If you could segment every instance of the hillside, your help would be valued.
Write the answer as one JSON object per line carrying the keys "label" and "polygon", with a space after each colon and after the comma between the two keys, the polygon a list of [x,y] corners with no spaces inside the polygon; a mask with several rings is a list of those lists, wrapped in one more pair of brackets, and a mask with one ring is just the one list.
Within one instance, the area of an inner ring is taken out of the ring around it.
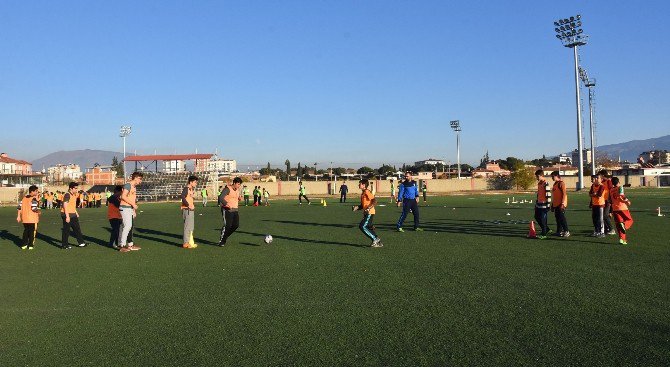
{"label": "hillside", "polygon": [[85,149],[87,150],[62,151],[56,152],[35,160],[33,162],[33,169],[37,170],[58,164],[77,164],[84,170],[85,168],[92,167],[95,163],[99,163],[101,165],[110,165],[114,156],[121,160],[124,153],[108,151]]}
{"label": "hillside", "polygon": [[626,160],[634,163],[642,152],[655,149],[660,150],[670,150],[670,135],[666,135],[661,137],[643,140],[635,140],[622,143],[606,145],[596,148],[596,154],[607,153],[612,158],[616,160],[619,156],[622,160]]}

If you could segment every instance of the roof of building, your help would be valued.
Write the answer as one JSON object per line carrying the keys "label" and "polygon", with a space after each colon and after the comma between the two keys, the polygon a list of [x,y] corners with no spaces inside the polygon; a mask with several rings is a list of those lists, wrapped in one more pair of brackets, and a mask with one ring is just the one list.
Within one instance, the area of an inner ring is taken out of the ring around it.
{"label": "roof of building", "polygon": [[214,154],[176,154],[174,155],[141,155],[129,156],[124,159],[127,162],[154,161],[168,161],[189,160],[193,160],[210,159]]}
{"label": "roof of building", "polygon": [[32,163],[22,160],[20,160],[8,157],[9,156],[0,156],[0,162],[5,163],[23,164],[32,165]]}

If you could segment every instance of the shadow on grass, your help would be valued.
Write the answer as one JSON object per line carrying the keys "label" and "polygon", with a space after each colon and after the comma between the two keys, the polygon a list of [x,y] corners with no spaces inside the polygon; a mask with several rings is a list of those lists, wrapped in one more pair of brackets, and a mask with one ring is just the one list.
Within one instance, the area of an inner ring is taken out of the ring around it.
{"label": "shadow on grass", "polygon": [[22,238],[6,230],[2,230],[1,232],[0,230],[0,239],[8,240],[9,241],[13,242],[15,246],[20,247],[21,247],[22,243]]}
{"label": "shadow on grass", "polygon": [[[357,247],[368,247],[370,246],[348,243],[331,241],[317,240],[307,239],[294,237],[275,235],[272,236],[276,239],[280,239],[298,242],[308,243],[323,244],[335,245]],[[243,231],[237,231],[237,233],[241,233],[248,234],[259,237],[264,237],[265,234]]]}
{"label": "shadow on grass", "polygon": [[[499,224],[487,221],[468,219],[449,219],[451,220],[437,221],[436,220],[425,222],[420,227],[427,232],[431,232],[478,235],[494,237],[521,238],[525,238],[528,233],[527,223],[522,223],[511,225],[506,221],[501,220]],[[584,237],[579,236],[575,237],[564,238],[551,236],[551,239],[567,242],[571,242],[599,244],[607,244],[608,242],[596,240],[585,235],[591,232],[579,230],[579,232],[572,231],[574,237],[574,233],[585,233]],[[396,230],[395,225],[383,224],[376,224],[375,226],[380,229],[394,231]],[[413,221],[404,222],[409,226],[413,225]]]}
{"label": "shadow on grass", "polygon": [[262,220],[268,222],[273,222],[287,224],[296,224],[300,225],[317,226],[323,226],[341,228],[345,228],[349,229],[352,228],[356,228],[357,226],[345,224],[322,223],[308,222],[293,221],[283,220]]}
{"label": "shadow on grass", "polygon": [[[181,235],[159,231],[145,228],[135,227],[133,236],[138,237],[145,239],[153,240],[164,243],[179,247],[183,245],[180,243],[184,237]],[[198,237],[194,237],[194,240],[196,243],[208,245],[218,245],[218,243],[207,241],[203,239]],[[175,242],[155,237],[150,237],[149,235],[169,237],[179,240]]]}

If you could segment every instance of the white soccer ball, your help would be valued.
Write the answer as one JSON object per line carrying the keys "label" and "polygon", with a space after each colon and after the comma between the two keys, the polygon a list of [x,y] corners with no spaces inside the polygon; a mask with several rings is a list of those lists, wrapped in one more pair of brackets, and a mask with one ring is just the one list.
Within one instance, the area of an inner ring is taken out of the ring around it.
{"label": "white soccer ball", "polygon": [[268,244],[272,243],[273,239],[274,238],[270,235],[266,235],[264,239],[264,241],[267,245]]}

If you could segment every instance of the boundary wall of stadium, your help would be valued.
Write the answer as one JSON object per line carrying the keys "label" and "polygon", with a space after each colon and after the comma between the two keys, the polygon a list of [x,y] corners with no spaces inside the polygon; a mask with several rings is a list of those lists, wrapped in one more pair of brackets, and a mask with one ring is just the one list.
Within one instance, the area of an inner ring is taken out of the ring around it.
{"label": "boundary wall of stadium", "polygon": [[[462,179],[436,179],[426,180],[428,195],[448,194],[458,192],[480,192],[488,190],[487,180],[483,178],[466,178]],[[252,197],[254,185],[268,190],[271,196],[298,196],[299,184],[295,181],[280,181],[276,182],[246,182],[242,184],[247,186]],[[339,189],[343,183],[342,179],[337,181],[303,181],[307,196],[325,196],[330,195],[339,196]],[[641,178],[645,177],[645,187],[659,187],[657,176],[628,176],[629,187],[640,187],[642,182]],[[371,184],[375,186],[373,190],[377,195],[390,195],[391,183],[387,180],[372,180]],[[358,185],[359,179],[346,180],[350,197],[360,192]],[[569,190],[576,190],[578,178],[574,176],[563,177]],[[588,189],[590,185],[589,179],[585,185]],[[535,184],[529,190],[535,190]],[[396,195],[398,181],[396,181]],[[622,177],[621,182],[626,182]]]}
{"label": "boundary wall of stadium", "polygon": [[[463,179],[434,179],[426,181],[429,195],[444,195],[459,192],[480,192],[488,190],[486,178],[465,178]],[[286,197],[297,197],[299,184],[295,181],[280,181],[276,182],[245,182],[252,196],[253,186],[259,186],[269,191],[271,197],[281,196]],[[339,196],[339,189],[344,180],[336,181],[302,181],[307,191],[307,196]],[[659,187],[659,176],[649,176],[631,175],[627,177],[620,177],[621,181],[628,184],[632,187]],[[25,188],[5,187],[0,187],[0,205],[14,205],[18,202],[19,194]],[[390,182],[386,180],[371,180],[376,195],[386,196],[390,195]],[[360,191],[358,187],[358,179],[346,180],[349,191],[349,196],[354,198]],[[569,190],[575,190],[577,185],[577,176],[567,176],[562,178],[566,183]],[[208,190],[210,199],[216,199],[216,181],[211,181]],[[67,186],[62,185],[56,186],[49,185],[45,187],[50,191],[67,191]],[[80,189],[89,190],[90,185],[80,185]],[[591,183],[587,181],[585,187],[589,187]],[[397,180],[396,182],[396,195],[397,193]],[[534,186],[529,190],[534,191]],[[200,197],[196,195],[196,201]],[[221,186],[225,183],[219,182]]]}

